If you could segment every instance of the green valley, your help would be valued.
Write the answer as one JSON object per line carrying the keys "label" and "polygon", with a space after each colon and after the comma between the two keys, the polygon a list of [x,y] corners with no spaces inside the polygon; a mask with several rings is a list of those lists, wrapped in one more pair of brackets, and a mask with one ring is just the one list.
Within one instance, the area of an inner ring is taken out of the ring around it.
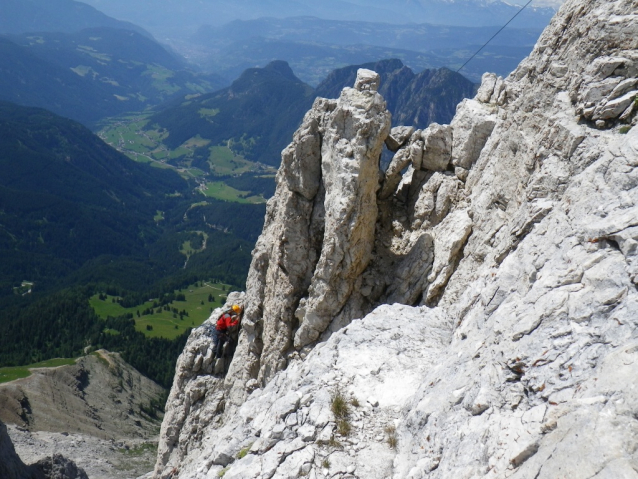
{"label": "green valley", "polygon": [[[40,109],[0,102],[0,168],[5,172],[0,178],[0,317],[0,366],[22,368],[5,374],[12,377],[23,375],[28,366],[55,358],[79,357],[87,346],[121,352],[123,357],[141,372],[165,386],[170,385],[174,363],[191,328],[198,326],[222,303],[228,289],[242,289],[250,261],[250,253],[263,224],[265,206],[237,196],[237,202],[222,201],[199,192],[200,180],[191,167],[178,168],[160,160],[137,162],[109,147],[82,125]],[[244,183],[255,183],[256,196],[266,195],[265,181],[272,184],[272,170],[261,169],[254,179],[225,177],[229,190],[240,196],[250,189]]]}
{"label": "green valley", "polygon": [[186,179],[200,178],[210,172],[218,176],[243,174],[253,172],[273,176],[276,172],[275,168],[249,161],[237,154],[228,145],[234,144],[229,140],[223,145],[214,145],[211,140],[198,134],[185,140],[182,144],[175,146],[170,145],[165,141],[169,135],[169,131],[156,125],[150,126],[151,112],[137,114],[105,120],[98,134],[103,140],[133,160],[144,163],[149,163],[153,166],[173,169]]}
{"label": "green valley", "polygon": [[135,329],[149,337],[159,337],[169,339],[177,338],[190,328],[198,327],[209,317],[212,310],[223,305],[227,294],[232,289],[231,285],[201,281],[174,292],[177,299],[160,306],[158,299],[150,300],[138,305],[130,307],[125,307],[120,304],[121,297],[98,293],[91,296],[89,303],[99,317],[103,319],[122,316],[132,318],[135,322]]}

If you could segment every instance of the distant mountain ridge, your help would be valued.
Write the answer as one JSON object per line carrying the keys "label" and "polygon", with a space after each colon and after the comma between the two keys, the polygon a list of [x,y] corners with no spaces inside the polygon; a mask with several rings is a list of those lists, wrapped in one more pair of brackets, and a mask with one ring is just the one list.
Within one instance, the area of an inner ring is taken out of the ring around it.
{"label": "distant mountain ridge", "polygon": [[394,125],[408,123],[422,129],[432,122],[449,122],[460,100],[474,95],[475,85],[461,75],[446,69],[428,70],[416,74],[399,60],[395,59],[347,67],[333,71],[315,90],[299,80],[285,61],[275,61],[263,68],[249,68],[229,87],[220,91],[173,103],[170,107],[158,110],[146,125],[149,130],[158,128],[167,133],[164,143],[173,149],[196,137],[204,143],[194,164],[205,169],[210,156],[219,145],[246,159],[274,166],[279,166],[281,152],[302,120],[303,116],[316,97],[337,98],[344,86],[352,85],[358,68],[371,68],[381,75],[381,90],[392,113]]}
{"label": "distant mountain ridge", "polygon": [[[194,32],[202,24],[222,25],[237,19],[255,19],[261,17],[285,18],[295,16],[313,16],[334,20],[351,20],[394,23],[398,24],[427,22],[444,25],[471,26],[503,25],[521,8],[499,0],[488,2],[480,0],[451,1],[445,0],[421,0],[392,5],[382,0],[325,0],[318,2],[307,0],[273,0],[266,2],[258,0],[218,0],[205,2],[194,0],[184,0],[180,2],[165,0],[151,2],[123,0],[85,0],[91,5],[110,15],[137,23],[162,36],[183,36]],[[543,29],[555,12],[555,8],[530,6],[515,21],[515,26],[525,25]]]}
{"label": "distant mountain ridge", "polygon": [[476,85],[458,73],[445,68],[434,70],[425,70],[417,74],[397,60],[385,60],[377,62],[351,66],[335,70],[316,88],[316,95],[321,97],[336,98],[344,86],[353,85],[359,68],[365,68],[377,72],[381,77],[381,84],[379,91],[386,101],[388,109],[392,114],[392,125],[411,125],[417,128],[424,128],[433,122],[442,124],[451,122],[457,105],[462,99],[473,96],[476,90]]}
{"label": "distant mountain ridge", "polygon": [[[430,51],[435,49],[465,46],[476,41],[477,36],[483,36],[487,39],[497,31],[493,26],[482,26],[462,27],[436,24],[429,22],[399,25],[387,23],[345,20],[329,20],[310,16],[281,18],[266,17],[250,20],[236,20],[220,26],[203,25],[191,39],[204,44],[215,42],[218,45],[228,44],[251,37],[261,37],[282,40],[329,43],[341,45],[366,44],[391,48],[409,48],[415,51]],[[530,26],[506,29],[493,40],[493,44],[526,46],[535,43],[540,29]]]}
{"label": "distant mountain ridge", "polygon": [[[385,58],[399,58],[415,71],[443,67],[457,69],[499,30],[499,26],[467,27],[437,25],[430,23],[415,23],[400,25],[387,23],[343,20],[327,20],[315,17],[306,16],[281,19],[272,17],[249,20],[236,20],[221,26],[204,25],[189,40],[201,50],[191,59],[207,71],[214,71],[233,78],[244,69],[256,65],[264,65],[275,58],[287,60],[301,80],[315,86],[333,69],[349,65],[378,61]],[[477,83],[485,71],[492,71],[505,76],[530,52],[540,33],[540,28],[516,28],[509,26],[494,39],[464,70],[464,74]]]}

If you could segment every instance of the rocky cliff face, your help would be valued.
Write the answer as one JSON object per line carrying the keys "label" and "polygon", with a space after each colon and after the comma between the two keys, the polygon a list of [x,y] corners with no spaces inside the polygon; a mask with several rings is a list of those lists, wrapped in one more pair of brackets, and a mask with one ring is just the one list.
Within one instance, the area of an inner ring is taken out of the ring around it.
{"label": "rocky cliff face", "polygon": [[[638,397],[633,364],[638,358],[638,127],[638,0],[567,0],[530,55],[507,80],[486,74],[475,98],[461,103],[450,125],[433,125],[422,131],[403,126],[389,131],[389,118],[374,73],[361,70],[354,89],[345,88],[338,100],[317,100],[282,157],[276,196],[269,202],[264,231],[255,249],[245,295],[246,313],[238,350],[225,380],[211,375],[210,338],[195,330],[179,362],[163,430],[155,477],[212,478],[328,477],[393,478],[585,478],[638,477],[636,449]],[[383,140],[396,153],[388,170],[381,175],[377,162]],[[335,398],[345,399],[348,411],[335,409]]]}

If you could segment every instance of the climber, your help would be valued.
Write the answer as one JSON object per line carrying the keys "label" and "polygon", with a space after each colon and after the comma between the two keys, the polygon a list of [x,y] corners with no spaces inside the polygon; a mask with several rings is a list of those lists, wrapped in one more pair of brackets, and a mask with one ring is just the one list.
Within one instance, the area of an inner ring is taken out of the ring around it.
{"label": "climber", "polygon": [[218,359],[222,357],[224,345],[230,340],[230,335],[235,332],[241,320],[241,316],[243,312],[243,308],[235,303],[231,309],[221,314],[216,323],[215,328],[213,331],[214,350],[216,353],[216,358]]}

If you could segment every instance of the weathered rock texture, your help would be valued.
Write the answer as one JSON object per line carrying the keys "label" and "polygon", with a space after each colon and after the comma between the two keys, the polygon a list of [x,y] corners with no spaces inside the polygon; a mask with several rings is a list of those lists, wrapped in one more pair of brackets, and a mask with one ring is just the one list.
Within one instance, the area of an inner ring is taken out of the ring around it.
{"label": "weathered rock texture", "polygon": [[3,479],[88,479],[86,473],[73,462],[58,454],[52,456],[41,460],[30,466],[25,465],[16,453],[10,438],[7,432],[6,426],[0,421],[0,476]]}
{"label": "weathered rock texture", "polygon": [[[346,478],[637,478],[638,392],[635,368],[638,357],[638,138],[635,85],[638,69],[638,0],[567,0],[530,55],[507,80],[486,74],[475,98],[461,103],[450,125],[433,125],[402,140],[398,130],[393,140],[399,148],[387,173],[380,176],[372,196],[368,164],[390,132],[382,99],[372,90],[345,90],[338,101],[318,100],[283,155],[277,193],[269,205],[264,232],[255,250],[246,293],[246,318],[237,354],[224,381],[198,371],[191,357],[206,357],[203,333],[194,332],[179,363],[165,424],[155,477],[212,478],[224,471],[227,478],[341,477]],[[342,434],[329,404],[338,390],[358,400],[351,406],[349,435]]]}

